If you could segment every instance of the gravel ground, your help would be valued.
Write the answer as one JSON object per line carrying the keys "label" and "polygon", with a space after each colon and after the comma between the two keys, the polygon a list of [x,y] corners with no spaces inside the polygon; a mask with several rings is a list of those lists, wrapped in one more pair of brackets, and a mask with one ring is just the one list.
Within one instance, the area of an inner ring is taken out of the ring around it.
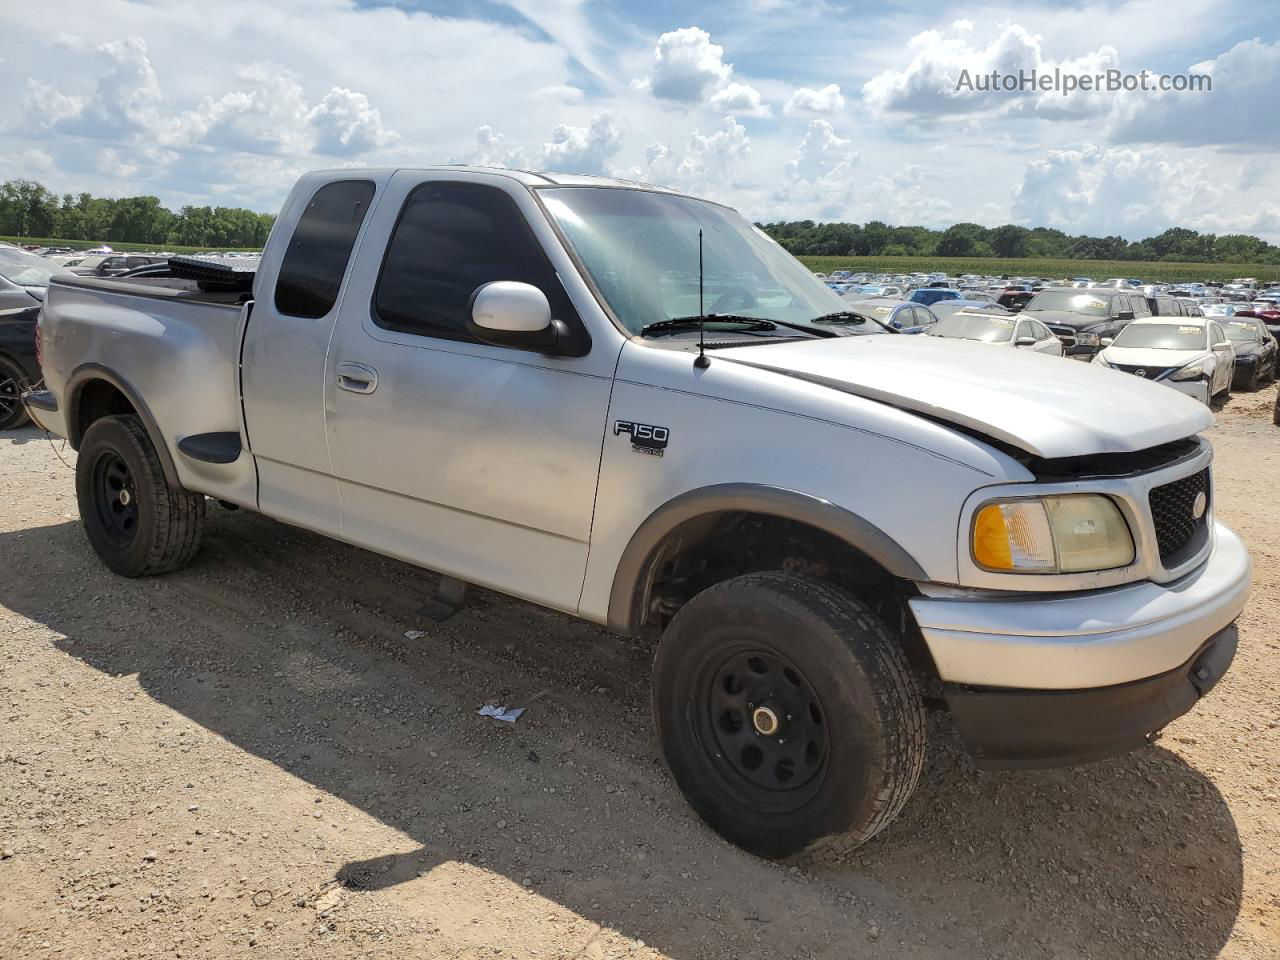
{"label": "gravel ground", "polygon": [[[932,717],[929,761],[921,785],[898,822],[847,861],[780,865],[751,858],[714,837],[687,809],[657,758],[647,709],[651,648],[517,601],[482,593],[452,621],[436,626],[416,613],[435,581],[431,574],[243,512],[212,511],[204,548],[189,570],[139,582],[113,577],[93,557],[79,527],[71,474],[42,435],[27,428],[0,437],[0,957],[124,957],[663,957],[1259,958],[1280,956],[1280,619],[1275,481],[1280,475],[1280,431],[1269,423],[1274,389],[1231,400],[1215,429],[1219,515],[1246,535],[1257,566],[1257,588],[1244,616],[1235,668],[1202,705],[1170,727],[1155,747],[1085,768],[1015,773],[979,773],[965,760],[946,715]],[[529,708],[514,726],[475,715],[487,701]]]}

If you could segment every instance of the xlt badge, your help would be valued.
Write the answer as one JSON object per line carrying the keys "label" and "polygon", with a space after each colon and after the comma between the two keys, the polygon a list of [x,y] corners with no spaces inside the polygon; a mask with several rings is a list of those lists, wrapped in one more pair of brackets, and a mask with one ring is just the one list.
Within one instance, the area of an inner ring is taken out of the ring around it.
{"label": "xlt badge", "polygon": [[669,429],[665,427],[638,423],[619,419],[614,425],[614,436],[624,433],[629,435],[633,451],[654,456],[663,456],[669,437]]}

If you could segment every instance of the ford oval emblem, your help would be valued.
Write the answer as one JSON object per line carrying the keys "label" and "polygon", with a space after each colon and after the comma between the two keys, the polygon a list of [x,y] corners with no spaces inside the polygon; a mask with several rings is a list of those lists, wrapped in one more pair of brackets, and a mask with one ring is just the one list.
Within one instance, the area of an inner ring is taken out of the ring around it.
{"label": "ford oval emblem", "polygon": [[1192,519],[1198,520],[1204,515],[1207,505],[1207,496],[1205,492],[1201,491],[1196,495],[1191,508]]}
{"label": "ford oval emblem", "polygon": [[1139,368],[1135,371],[1135,375],[1144,379],[1147,375],[1147,370]]}

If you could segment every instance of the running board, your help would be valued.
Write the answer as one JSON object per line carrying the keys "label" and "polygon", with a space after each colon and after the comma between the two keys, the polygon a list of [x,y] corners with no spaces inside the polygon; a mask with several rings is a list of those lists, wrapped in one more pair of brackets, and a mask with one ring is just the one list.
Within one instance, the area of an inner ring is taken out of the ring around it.
{"label": "running board", "polygon": [[239,457],[242,449],[240,433],[236,432],[212,432],[185,437],[178,442],[178,449],[184,455],[192,459],[204,462],[221,464],[235,462]]}

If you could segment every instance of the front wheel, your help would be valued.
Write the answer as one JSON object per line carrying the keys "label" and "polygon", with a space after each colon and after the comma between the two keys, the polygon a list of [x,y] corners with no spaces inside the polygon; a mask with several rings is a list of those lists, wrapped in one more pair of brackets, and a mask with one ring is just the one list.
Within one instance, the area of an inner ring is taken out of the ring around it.
{"label": "front wheel", "polygon": [[821,848],[851,849],[870,839],[896,817],[917,783],[925,753],[925,721],[921,696],[902,650],[888,629],[866,606],[841,587],[769,571],[733,578],[699,593],[680,610],[664,634],[655,659],[653,693],[656,730],[669,769],[694,810],[724,838],[760,856],[780,857]]}
{"label": "front wheel", "polygon": [[124,576],[137,577],[168,572],[187,565],[198,549],[205,517],[205,497],[167,486],[160,460],[140,419],[133,414],[99,418],[86,430],[78,452],[76,468],[77,499],[86,534],[96,553],[111,570]]}

